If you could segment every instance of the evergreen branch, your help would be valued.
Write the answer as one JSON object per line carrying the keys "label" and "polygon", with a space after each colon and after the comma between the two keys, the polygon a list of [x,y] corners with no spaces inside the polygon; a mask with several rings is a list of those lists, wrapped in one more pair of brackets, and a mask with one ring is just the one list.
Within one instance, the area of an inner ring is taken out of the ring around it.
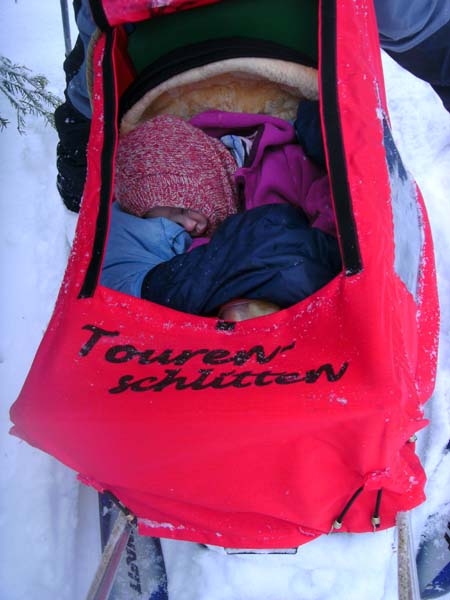
{"label": "evergreen branch", "polygon": [[[33,75],[30,69],[26,67],[12,63],[8,58],[0,55],[0,91],[8,100],[16,112],[17,128],[20,134],[25,132],[27,116],[39,116],[44,118],[45,122],[54,126],[54,120],[53,111],[62,101],[55,95],[47,89],[48,81],[46,77],[39,74]],[[0,116],[0,130],[2,130],[10,123],[7,119]]]}

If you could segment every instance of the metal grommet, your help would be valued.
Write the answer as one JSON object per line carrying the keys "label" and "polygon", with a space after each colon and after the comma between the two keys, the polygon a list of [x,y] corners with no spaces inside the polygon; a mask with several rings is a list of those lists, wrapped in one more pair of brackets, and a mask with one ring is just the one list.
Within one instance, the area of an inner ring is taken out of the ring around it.
{"label": "metal grommet", "polygon": [[381,523],[381,518],[378,516],[374,516],[370,519],[375,531],[380,525]]}

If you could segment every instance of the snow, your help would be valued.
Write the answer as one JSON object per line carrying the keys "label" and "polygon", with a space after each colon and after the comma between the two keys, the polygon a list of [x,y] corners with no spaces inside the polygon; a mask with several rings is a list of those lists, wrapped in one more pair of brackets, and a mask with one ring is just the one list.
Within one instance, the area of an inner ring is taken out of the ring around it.
{"label": "snow", "polygon": [[[0,97],[0,113],[11,119],[11,125],[0,136],[1,297],[0,379],[1,383],[0,512],[0,599],[79,600],[85,596],[99,553],[95,493],[77,483],[74,473],[45,454],[8,435],[9,424],[8,411],[19,391],[49,319],[67,259],[77,217],[65,209],[55,189],[55,163],[56,133],[37,119],[30,119],[28,133],[21,137],[14,128],[14,115],[5,100]],[[220,551],[180,542],[163,541],[171,600],[353,600],[391,600],[396,597],[396,561],[394,531],[390,530],[374,534],[354,535],[339,534],[321,538],[303,546],[295,556],[229,556]],[[426,201],[434,237],[441,304],[441,333],[438,376],[435,394],[425,409],[431,425],[420,434],[418,446],[428,475],[427,501],[412,513],[416,540],[422,530],[433,526],[426,520],[450,500],[450,453],[442,453],[450,437],[450,227],[448,218],[450,179],[450,117],[430,87],[399,68],[387,55],[383,59],[393,134],[407,168],[415,176]],[[64,54],[64,42],[58,2],[3,0],[0,8],[1,54],[49,77],[51,90],[62,96],[64,85],[61,65]]]}

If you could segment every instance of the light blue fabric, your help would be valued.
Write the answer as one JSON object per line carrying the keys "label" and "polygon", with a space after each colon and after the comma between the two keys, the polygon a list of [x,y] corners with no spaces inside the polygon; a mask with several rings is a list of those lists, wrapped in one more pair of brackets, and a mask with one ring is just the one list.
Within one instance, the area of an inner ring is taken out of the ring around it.
{"label": "light blue fabric", "polygon": [[187,251],[193,241],[183,227],[165,218],[141,218],[130,215],[122,211],[116,202],[112,204],[111,221],[108,242],[101,277],[101,284],[105,286],[130,295],[141,297],[141,287],[146,274],[157,265]]}
{"label": "light blue fabric", "polygon": [[381,47],[397,52],[403,52],[416,46],[432,35],[447,23],[450,19],[450,0],[375,0],[374,4],[376,11]]}
{"label": "light blue fabric", "polygon": [[84,59],[77,74],[72,78],[67,87],[67,93],[72,104],[81,114],[90,119],[92,116],[92,112],[87,85],[86,65],[89,45],[91,37],[94,32],[96,27],[93,20],[88,0],[82,0],[81,6],[76,19],[80,37],[83,43],[84,51]]}
{"label": "light blue fabric", "polygon": [[237,164],[238,168],[242,168],[247,158],[252,145],[252,141],[244,137],[236,135],[231,134],[220,137],[220,140],[230,151]]}

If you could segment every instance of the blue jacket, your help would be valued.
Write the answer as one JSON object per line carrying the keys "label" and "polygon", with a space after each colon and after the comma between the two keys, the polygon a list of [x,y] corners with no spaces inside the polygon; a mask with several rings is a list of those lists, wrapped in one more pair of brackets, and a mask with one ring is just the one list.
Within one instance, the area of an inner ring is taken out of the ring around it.
{"label": "blue jacket", "polygon": [[435,33],[450,20],[450,0],[374,0],[380,38],[380,42],[382,47],[395,52],[403,52],[416,46]]}
{"label": "blue jacket", "polygon": [[209,315],[215,314],[220,306],[233,299],[240,298],[264,299],[286,308],[312,294],[331,280],[341,269],[340,254],[336,239],[308,225],[306,218],[300,210],[286,204],[264,206],[231,216],[221,224],[208,244],[194,249],[188,253],[176,256],[169,261],[156,266],[145,276],[142,287],[142,297],[187,313]]}

